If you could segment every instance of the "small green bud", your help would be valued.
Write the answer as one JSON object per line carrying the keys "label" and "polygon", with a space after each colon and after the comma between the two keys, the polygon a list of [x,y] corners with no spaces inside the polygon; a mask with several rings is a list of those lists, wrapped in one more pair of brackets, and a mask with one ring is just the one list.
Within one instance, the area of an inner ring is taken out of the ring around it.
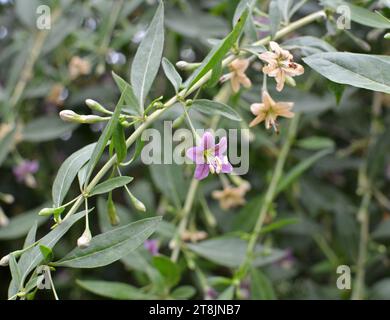
{"label": "small green bud", "polygon": [[144,204],[132,194],[128,188],[126,188],[127,191],[131,201],[133,205],[138,211],[145,212],[146,210],[146,208]]}
{"label": "small green bud", "polygon": [[60,207],[56,208],[44,208],[39,211],[38,215],[43,216],[60,215],[65,209],[65,207]]}
{"label": "small green bud", "polygon": [[118,225],[120,221],[119,217],[117,214],[116,208],[114,203],[112,199],[112,193],[110,192],[108,197],[107,206],[108,218],[109,216],[110,224],[113,226]]}
{"label": "small green bud", "polygon": [[286,76],[286,82],[289,86],[294,87],[296,86],[296,82],[292,77],[288,76]]}
{"label": "small green bud", "polygon": [[99,103],[96,101],[91,99],[87,99],[85,102],[88,107],[92,110],[103,113],[108,114],[112,114],[112,112],[111,112],[105,108]]}
{"label": "small green bud", "polygon": [[179,61],[176,63],[176,67],[182,70],[185,70],[190,71],[195,69],[201,65],[201,63],[191,63],[184,61]]}

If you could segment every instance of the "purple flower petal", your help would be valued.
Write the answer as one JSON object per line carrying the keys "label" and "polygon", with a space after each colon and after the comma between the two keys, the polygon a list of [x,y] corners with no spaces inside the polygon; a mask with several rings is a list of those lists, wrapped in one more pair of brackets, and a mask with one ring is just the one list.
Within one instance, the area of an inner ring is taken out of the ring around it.
{"label": "purple flower petal", "polygon": [[222,137],[219,142],[220,143],[216,144],[214,149],[215,151],[215,155],[218,156],[222,156],[227,149],[227,141],[226,137]]}
{"label": "purple flower petal", "polygon": [[155,256],[156,255],[158,254],[158,240],[155,239],[145,240],[144,245],[145,249],[149,251],[151,255]]}
{"label": "purple flower petal", "polygon": [[223,157],[222,161],[222,165],[221,172],[224,173],[231,173],[233,171],[233,167],[232,166],[229,162],[226,156],[224,157]]}
{"label": "purple flower petal", "polygon": [[187,149],[186,154],[187,157],[197,164],[201,164],[205,163],[204,157],[203,152],[204,154],[204,149],[200,146],[197,146]]}
{"label": "purple flower petal", "polygon": [[209,165],[207,164],[197,164],[196,167],[195,171],[194,176],[197,180],[201,180],[207,177],[209,173]]}
{"label": "purple flower petal", "polygon": [[213,148],[215,144],[214,140],[214,136],[209,132],[205,132],[203,136],[202,137],[201,144],[201,148],[202,146],[204,150],[211,149]]}

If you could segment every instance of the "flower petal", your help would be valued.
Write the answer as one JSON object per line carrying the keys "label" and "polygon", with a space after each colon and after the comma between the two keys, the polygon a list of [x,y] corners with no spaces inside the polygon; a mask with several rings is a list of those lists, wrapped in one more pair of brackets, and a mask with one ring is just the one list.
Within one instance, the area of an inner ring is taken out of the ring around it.
{"label": "flower petal", "polygon": [[197,180],[201,180],[207,177],[209,173],[209,165],[207,164],[198,164],[196,167],[195,171],[194,176]]}
{"label": "flower petal", "polygon": [[200,146],[205,150],[213,148],[215,144],[214,140],[214,136],[209,132],[205,132],[203,136],[202,137],[201,145]]}
{"label": "flower petal", "polygon": [[204,156],[203,154],[204,150],[201,146],[196,146],[188,149],[187,148],[186,155],[187,157],[197,164],[200,164],[205,163]]}
{"label": "flower petal", "polygon": [[264,109],[264,104],[262,103],[255,103],[250,106],[250,111],[251,109],[252,114],[256,116],[259,115],[260,112],[263,107]]}
{"label": "flower petal", "polygon": [[233,167],[232,166],[229,162],[227,157],[225,156],[222,161],[222,165],[221,172],[224,173],[231,173],[233,171]]}
{"label": "flower petal", "polygon": [[221,156],[225,151],[226,153],[227,147],[227,141],[226,137],[222,137],[219,142],[219,143],[215,145],[214,151],[216,156]]}
{"label": "flower petal", "polygon": [[250,122],[249,126],[252,127],[262,122],[263,120],[264,122],[265,117],[265,113],[261,113],[263,114],[260,114]]}

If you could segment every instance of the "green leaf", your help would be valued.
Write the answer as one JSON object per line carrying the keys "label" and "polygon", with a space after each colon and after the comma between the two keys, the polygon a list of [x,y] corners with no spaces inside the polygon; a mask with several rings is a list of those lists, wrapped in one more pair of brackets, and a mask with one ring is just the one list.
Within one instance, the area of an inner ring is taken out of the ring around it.
{"label": "green leaf", "polygon": [[120,98],[117,104],[114,112],[102,133],[94,149],[89,162],[88,163],[87,168],[84,185],[86,187],[89,182],[89,180],[95,167],[99,161],[109,140],[111,137],[115,128],[118,124],[119,118],[125,97],[126,89],[122,93]]}
{"label": "green leaf", "polygon": [[96,145],[95,143],[86,146],[79,150],[74,153],[65,160],[58,171],[57,175],[53,183],[52,192],[53,206],[57,207],[61,206],[66,195],[73,181],[80,170],[88,160],[89,160]]}
{"label": "green leaf", "polygon": [[[278,3],[278,0],[272,0],[270,3],[269,8],[270,28],[271,34],[271,38],[274,38],[279,28],[280,23],[281,19],[281,14]],[[284,1],[287,2],[289,1]]]}
{"label": "green leaf", "polygon": [[154,256],[152,262],[154,266],[160,273],[163,276],[166,286],[171,287],[175,286],[180,280],[180,269],[178,265],[174,263],[167,257],[160,255],[158,256]]}
{"label": "green leaf", "polygon": [[223,63],[219,62],[212,68],[212,73],[210,79],[207,83],[207,87],[211,88],[217,85],[219,81],[223,70],[222,69],[222,64]]}
{"label": "green leaf", "polygon": [[[43,258],[42,254],[39,248],[36,246],[22,254],[19,260],[19,265],[21,272],[21,283],[18,287],[12,280],[9,289],[8,297],[15,295],[18,291],[14,292],[15,288],[22,286],[25,281],[27,277],[34,268],[40,264]],[[65,234],[71,227],[75,223],[85,215],[85,211],[82,211],[61,222],[56,228],[51,231],[45,236],[39,240],[39,244],[45,246],[52,249],[55,245]]]}
{"label": "green leaf", "polygon": [[241,15],[233,29],[229,35],[215,47],[213,49],[206,57],[200,65],[186,82],[187,86],[185,86],[189,89],[201,78],[208,72],[214,68],[216,64],[220,63],[224,57],[237,41],[245,25],[249,12],[248,8],[246,8]]}
{"label": "green leaf", "polygon": [[16,0],[15,5],[15,10],[16,14],[19,19],[26,27],[31,28],[36,28],[36,23],[37,15],[36,11],[38,7],[42,4],[43,4],[41,1],[37,0],[31,0],[27,1],[23,0]]}
{"label": "green leaf", "polygon": [[357,87],[386,93],[390,93],[390,57],[387,56],[360,54],[345,52],[331,52],[315,54],[302,59],[305,60],[303,61],[316,71],[328,79],[337,83],[346,84]]}
{"label": "green leaf", "polygon": [[123,187],[124,186],[131,182],[133,179],[132,177],[124,176],[121,176],[117,177],[111,178],[95,186],[92,190],[90,194],[90,196],[92,196],[100,194],[104,194],[109,192],[117,188]]}
{"label": "green leaf", "polygon": [[181,300],[186,299],[188,299],[194,296],[196,292],[195,288],[191,286],[181,286],[173,290],[171,294],[172,298]]}
{"label": "green leaf", "polygon": [[318,150],[330,148],[334,148],[335,147],[335,143],[332,139],[325,137],[317,136],[313,136],[311,137],[299,140],[296,143],[296,145],[303,149],[312,150]]}
{"label": "green leaf", "polygon": [[78,125],[78,124],[66,122],[62,121],[58,116],[44,116],[42,117],[35,118],[28,123],[27,123],[22,132],[22,137],[23,141],[32,142],[41,142],[53,140],[59,138],[65,134],[70,132],[74,130]]}
{"label": "green leaf", "polygon": [[[247,242],[241,239],[233,237],[220,237],[203,241],[196,244],[188,244],[188,248],[202,257],[219,265],[234,268],[239,267],[244,262],[247,248]],[[281,250],[270,248],[266,248],[257,244],[253,262],[253,266],[261,266],[269,264],[279,260],[285,255],[285,252]],[[225,249],[229,247],[229,251]]]}
{"label": "green leaf", "polygon": [[158,8],[146,33],[144,38],[139,46],[132,63],[131,74],[131,83],[139,103],[139,109],[143,112],[144,108],[145,99],[150,89],[159,69],[164,45],[164,8],[163,1],[161,1]]}
{"label": "green leaf", "polygon": [[180,75],[170,61],[164,57],[162,60],[162,64],[164,72],[168,79],[170,81],[174,88],[176,93],[178,92],[182,83],[182,79]]}
{"label": "green leaf", "polygon": [[0,143],[0,167],[6,158],[12,147],[14,139],[16,133],[16,129],[15,128],[11,130],[2,137]]}
{"label": "green leaf", "polygon": [[137,222],[126,225],[98,235],[92,238],[90,245],[85,249],[76,248],[59,261],[53,263],[54,266],[62,266],[74,268],[94,268],[107,265],[120,259],[134,250],[144,242],[156,229],[162,217],[155,217],[137,221]]}
{"label": "green leaf", "polygon": [[154,296],[142,293],[141,290],[133,286],[123,283],[107,281],[80,280],[76,280],[76,282],[80,287],[97,295],[102,296],[108,298],[120,300],[139,300],[154,299]]}
{"label": "green leaf", "polygon": [[371,12],[371,11],[360,6],[354,5],[344,1],[339,0],[337,1],[328,1],[322,1],[331,7],[336,10],[339,6],[344,5],[349,7],[350,11],[350,19],[355,22],[359,24],[374,28],[382,29],[386,29],[390,28],[390,20],[385,17],[377,13]]}
{"label": "green leaf", "polygon": [[39,245],[39,248],[41,252],[43,257],[44,257],[44,262],[46,263],[50,262],[53,258],[53,254],[52,249],[48,247],[43,245]]}
{"label": "green leaf", "polygon": [[139,115],[140,113],[139,114],[138,102],[136,97],[130,84],[114,72],[112,72],[112,74],[113,78],[121,93],[122,94],[124,94],[124,100],[125,106],[121,107],[123,111],[134,115]]}
{"label": "green leaf", "polygon": [[125,135],[124,128],[119,124],[118,123],[116,127],[114,130],[112,138],[112,143],[117,156],[117,162],[120,163],[126,158],[127,153],[127,149]]}
{"label": "green leaf", "polygon": [[202,99],[197,99],[199,100],[194,100],[191,106],[191,109],[195,110],[208,115],[219,115],[234,121],[242,121],[242,118],[240,116],[234,109],[227,105],[222,103],[210,100]]}
{"label": "green leaf", "polygon": [[327,85],[330,91],[334,94],[336,101],[337,105],[339,105],[342,98],[343,94],[345,90],[345,85],[340,84],[330,81],[328,81]]}
{"label": "green leaf", "polygon": [[253,300],[275,300],[276,298],[274,290],[271,282],[260,270],[252,268],[251,271],[251,296]]}
{"label": "green leaf", "polygon": [[333,52],[338,51],[334,47],[324,40],[311,36],[300,36],[302,37],[297,37],[287,40],[282,43],[282,47],[289,50],[297,49],[301,50],[303,56],[307,56],[323,52]]}
{"label": "green leaf", "polygon": [[22,282],[21,281],[22,277],[20,268],[16,261],[15,256],[12,254],[10,254],[9,257],[9,265],[12,278],[12,282],[13,282],[20,285],[19,286],[17,289],[18,292],[22,287],[21,286]]}
{"label": "green leaf", "polygon": [[277,188],[276,193],[280,193],[286,189],[294,182],[307,170],[312,166],[320,159],[327,155],[328,155],[333,152],[333,148],[329,149],[321,150],[303,161],[300,162],[287,173],[282,179],[279,183]]}
{"label": "green leaf", "polygon": [[234,296],[235,287],[232,285],[226,289],[219,295],[217,300],[231,300],[235,297]]}
{"label": "green leaf", "polygon": [[33,224],[37,222],[38,226],[43,224],[49,217],[38,216],[38,213],[40,210],[48,205],[48,202],[39,207],[20,214],[14,217],[9,220],[9,224],[5,227],[0,227],[0,240],[8,240],[17,239],[27,234]]}
{"label": "green leaf", "polygon": [[285,219],[281,219],[266,225],[267,226],[262,227],[260,234],[262,234],[269,233],[269,232],[277,230],[289,225],[299,223],[300,221],[299,219],[295,218],[287,218]]}

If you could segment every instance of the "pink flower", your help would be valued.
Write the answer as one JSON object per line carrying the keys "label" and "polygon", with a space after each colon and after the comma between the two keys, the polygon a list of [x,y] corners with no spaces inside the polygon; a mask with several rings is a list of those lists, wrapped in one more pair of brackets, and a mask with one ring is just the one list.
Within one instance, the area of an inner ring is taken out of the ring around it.
{"label": "pink flower", "polygon": [[158,254],[158,240],[155,239],[145,240],[144,245],[145,249],[149,251],[151,255],[155,256],[156,255]]}
{"label": "pink flower", "polygon": [[13,167],[13,172],[18,182],[23,182],[28,186],[32,188],[36,187],[36,183],[35,179],[32,174],[36,173],[39,169],[39,165],[38,161],[34,160],[25,160],[17,165],[17,166]]}
{"label": "pink flower", "polygon": [[247,77],[245,73],[247,69],[249,66],[249,60],[247,59],[236,59],[229,64],[229,68],[231,72],[221,77],[221,81],[223,82],[230,79],[233,92],[237,93],[239,90],[242,84],[245,88],[249,88],[251,85],[251,80]]}
{"label": "pink flower", "polygon": [[224,154],[227,149],[227,140],[225,136],[221,138],[218,144],[215,144],[215,140],[213,135],[209,132],[205,132],[201,139],[200,145],[187,149],[186,156],[190,159],[195,162],[196,166],[195,173],[194,175],[196,179],[201,180],[207,177],[210,171],[212,173],[231,173],[233,169],[227,158]]}
{"label": "pink flower", "polygon": [[282,49],[276,42],[271,41],[270,44],[271,51],[265,52],[259,55],[260,59],[261,59],[268,63],[268,65],[263,67],[263,72],[271,77],[275,77],[277,84],[276,90],[282,91],[287,77],[292,77],[300,75],[304,73],[304,69],[301,65],[294,62],[292,54],[287,50]]}

